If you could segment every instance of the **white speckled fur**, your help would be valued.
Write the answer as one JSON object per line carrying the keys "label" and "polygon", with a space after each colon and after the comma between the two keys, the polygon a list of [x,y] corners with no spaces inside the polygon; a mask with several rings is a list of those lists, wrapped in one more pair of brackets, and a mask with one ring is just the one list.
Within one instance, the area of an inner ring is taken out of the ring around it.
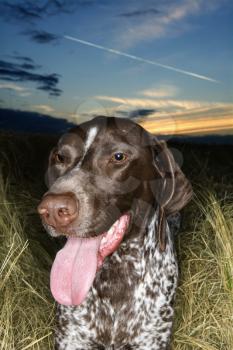
{"label": "white speckled fur", "polygon": [[[104,281],[105,286],[101,280],[101,272],[97,274],[95,283],[89,292],[88,296],[84,303],[78,307],[71,307],[59,306],[59,317],[62,325],[62,318],[66,322],[60,334],[57,334],[57,345],[59,350],[81,350],[108,349],[121,350],[125,349],[152,350],[160,350],[167,349],[171,333],[173,311],[172,304],[174,299],[178,275],[178,270],[173,247],[173,243],[168,225],[167,226],[167,244],[165,252],[161,253],[157,242],[155,228],[156,227],[157,215],[155,214],[149,222],[147,235],[144,236],[143,247],[136,238],[129,243],[123,242],[119,249],[111,256],[107,258],[103,268],[109,269],[111,265],[118,264],[122,264],[122,270],[129,260],[133,265],[134,271],[133,276],[130,274],[126,275],[127,284],[124,288],[132,288],[130,295],[130,300],[122,300],[121,306],[117,309],[108,298],[101,300],[98,296],[99,283],[102,283],[101,288],[115,288],[115,286],[109,284],[109,281]],[[110,329],[111,336],[106,345],[102,343],[99,334],[103,333]],[[125,254],[128,243],[137,252],[135,256],[129,256]],[[122,328],[123,323],[125,330],[125,335],[123,343],[118,331]],[[108,318],[106,323],[100,318],[100,314],[104,315]],[[139,283],[135,285],[134,281],[135,275],[139,278]],[[161,309],[166,316],[165,318],[161,316]],[[89,322],[85,321],[85,317],[91,318]]]}

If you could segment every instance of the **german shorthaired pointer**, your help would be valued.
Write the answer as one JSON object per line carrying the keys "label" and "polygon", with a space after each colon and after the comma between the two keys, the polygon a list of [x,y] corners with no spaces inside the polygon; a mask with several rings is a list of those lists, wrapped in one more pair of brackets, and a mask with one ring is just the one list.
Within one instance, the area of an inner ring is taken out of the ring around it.
{"label": "german shorthaired pointer", "polygon": [[173,314],[173,305],[177,283],[178,272],[172,236],[166,218],[177,219],[179,210],[191,199],[192,190],[190,184],[175,162],[171,153],[164,142],[160,142],[140,126],[127,119],[100,117],[84,123],[62,136],[50,155],[47,179],[49,190],[44,196],[38,208],[45,228],[53,236],[66,235],[67,239],[65,246],[58,252],[52,267],[50,283],[52,293],[58,304],[58,325],[56,333],[56,350],[128,350],[132,349],[145,350],[158,350],[169,349]]}

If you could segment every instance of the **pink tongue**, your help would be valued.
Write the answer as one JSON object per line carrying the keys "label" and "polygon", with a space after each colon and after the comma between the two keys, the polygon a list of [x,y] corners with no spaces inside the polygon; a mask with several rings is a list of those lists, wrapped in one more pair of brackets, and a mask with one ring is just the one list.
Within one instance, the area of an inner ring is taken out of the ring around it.
{"label": "pink tongue", "polygon": [[94,238],[84,239],[73,237],[68,238],[64,248],[59,251],[56,256],[51,270],[50,281],[50,286],[52,294],[57,302],[64,305],[78,305],[82,303],[86,296],[94,280],[97,268],[97,260],[100,243],[102,236]]}

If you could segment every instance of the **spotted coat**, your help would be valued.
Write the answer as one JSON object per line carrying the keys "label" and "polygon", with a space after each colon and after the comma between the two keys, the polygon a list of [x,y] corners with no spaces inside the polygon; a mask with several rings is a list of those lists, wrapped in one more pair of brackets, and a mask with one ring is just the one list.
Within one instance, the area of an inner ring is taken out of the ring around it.
{"label": "spotted coat", "polygon": [[[106,259],[102,268],[97,274],[95,281],[84,303],[77,307],[59,305],[57,314],[58,318],[58,328],[56,336],[56,348],[60,350],[128,350],[134,349],[143,350],[163,350],[168,349],[172,326],[173,312],[173,305],[177,283],[178,271],[173,242],[168,224],[166,229],[167,239],[166,249],[162,254],[158,246],[155,232],[157,215],[153,215],[149,222],[142,240],[135,239],[129,242],[123,242],[117,251]],[[171,227],[178,227],[179,214],[169,217],[169,223]],[[112,294],[119,296],[112,301]]]}

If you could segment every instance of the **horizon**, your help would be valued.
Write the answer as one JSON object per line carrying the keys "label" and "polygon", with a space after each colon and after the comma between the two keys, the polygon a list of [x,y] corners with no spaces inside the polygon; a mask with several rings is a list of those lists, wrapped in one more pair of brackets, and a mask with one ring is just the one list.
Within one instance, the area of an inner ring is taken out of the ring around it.
{"label": "horizon", "polygon": [[[35,134],[40,135],[38,134],[60,135],[67,132],[77,125],[64,118],[57,118],[49,115],[36,112],[21,111],[17,110],[0,108],[0,133],[3,134]],[[225,134],[218,133],[206,134],[197,133],[176,135],[172,134],[155,133],[151,132],[158,138],[167,141],[175,142],[199,144],[231,145],[233,145],[233,133]],[[143,123],[138,123],[143,126]]]}
{"label": "horizon", "polygon": [[40,0],[36,2],[23,0],[15,1],[6,0],[0,4],[0,24],[4,39],[1,50],[0,67],[0,108],[45,114],[58,118],[64,118],[76,124],[91,119],[95,114],[111,116],[128,117],[138,122],[152,133],[172,135],[233,135],[233,83],[232,64],[233,60],[232,25],[233,3],[229,0],[207,2],[203,0],[168,0],[158,3],[148,0],[142,6],[139,1],[117,2],[101,0],[59,1],[50,1]]}

